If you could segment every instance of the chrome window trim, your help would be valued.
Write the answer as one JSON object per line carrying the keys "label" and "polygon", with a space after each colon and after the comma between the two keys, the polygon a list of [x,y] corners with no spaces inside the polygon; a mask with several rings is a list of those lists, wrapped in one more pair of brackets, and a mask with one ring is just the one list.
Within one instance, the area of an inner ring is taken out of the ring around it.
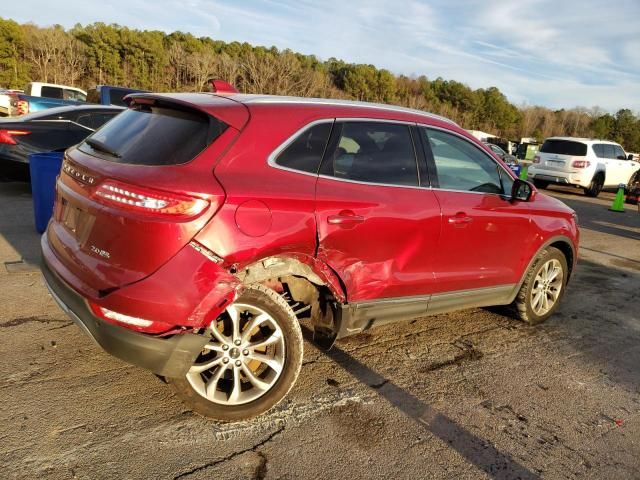
{"label": "chrome window trim", "polygon": [[[366,185],[407,188],[417,188],[424,189],[427,187],[390,184],[367,182],[345,179],[303,171],[282,166],[277,163],[277,157],[289,146],[293,143],[298,136],[314,126],[325,123],[350,122],[369,122],[399,124],[409,126],[417,126],[416,122],[400,121],[385,119],[379,119],[367,117],[360,118],[344,117],[338,117],[334,118],[327,118],[315,120],[305,125],[296,131],[274,150],[267,158],[267,164],[271,167],[294,173],[310,176]],[[416,172],[419,181],[419,173],[417,152],[415,151],[415,147],[412,143],[416,162]]]}
{"label": "chrome window trim", "polygon": [[308,172],[287,167],[277,164],[276,160],[279,155],[296,140],[298,136],[314,126],[326,123],[335,123],[335,118],[325,118],[323,119],[318,119],[306,124],[291,135],[282,143],[271,152],[267,158],[267,164],[274,168],[290,172],[309,176],[318,177],[318,173]]}
{"label": "chrome window trim", "polygon": [[[366,117],[361,118],[342,117],[326,118],[312,121],[300,128],[291,135],[270,154],[267,159],[267,163],[270,167],[298,174],[342,182],[383,187],[426,190],[437,190],[449,192],[463,193],[479,195],[493,195],[507,200],[511,199],[510,193],[499,194],[488,192],[480,192],[440,188],[435,188],[431,186],[415,186],[391,184],[368,182],[346,179],[325,175],[298,170],[282,166],[276,163],[277,156],[288,147],[297,137],[305,131],[319,124],[346,121],[351,121],[393,123],[426,128],[432,128],[456,135],[470,143],[468,139],[454,131],[443,128],[415,122],[399,121]],[[503,167],[502,171],[507,171]],[[474,145],[475,148],[480,149]]]}

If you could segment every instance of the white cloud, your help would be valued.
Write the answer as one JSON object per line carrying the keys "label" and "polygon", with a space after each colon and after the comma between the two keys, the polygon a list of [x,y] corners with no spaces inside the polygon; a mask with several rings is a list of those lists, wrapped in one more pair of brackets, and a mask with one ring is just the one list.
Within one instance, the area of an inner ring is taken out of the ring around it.
{"label": "white cloud", "polygon": [[23,2],[11,2],[3,6],[3,17],[43,24],[61,23],[66,26],[97,21],[147,29],[178,30],[229,41],[234,40],[294,50],[323,58],[336,57],[347,61],[369,63],[401,73],[459,80],[475,88],[497,86],[513,101],[547,105],[553,108],[599,105],[610,110],[628,107],[640,112],[640,23],[640,2],[633,0],[604,1],[600,0],[457,0],[401,0],[394,2],[379,0],[324,0],[248,0],[244,2],[229,0],[166,0],[127,2],[123,0],[112,0],[108,11],[96,0],[72,0],[58,3],[54,10],[46,0],[32,0]]}

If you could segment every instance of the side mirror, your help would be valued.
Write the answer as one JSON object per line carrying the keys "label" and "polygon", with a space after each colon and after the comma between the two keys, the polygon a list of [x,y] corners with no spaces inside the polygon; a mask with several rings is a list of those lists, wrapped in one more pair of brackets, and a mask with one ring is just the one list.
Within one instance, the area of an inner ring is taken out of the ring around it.
{"label": "side mirror", "polygon": [[511,194],[511,201],[519,201],[528,202],[533,194],[533,189],[532,185],[528,182],[520,179],[516,179],[513,184]]}
{"label": "side mirror", "polygon": [[633,154],[628,154],[627,159],[628,160],[633,160],[634,158]]}

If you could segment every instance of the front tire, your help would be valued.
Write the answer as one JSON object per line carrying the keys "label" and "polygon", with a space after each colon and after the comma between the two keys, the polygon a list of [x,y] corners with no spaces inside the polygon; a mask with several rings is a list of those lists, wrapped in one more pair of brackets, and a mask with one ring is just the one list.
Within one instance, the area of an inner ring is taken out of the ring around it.
{"label": "front tire", "polygon": [[514,303],[519,318],[530,325],[540,324],[549,318],[555,311],[564,293],[568,277],[568,267],[566,258],[561,251],[553,247],[547,247],[537,257],[529,269]]}
{"label": "front tire", "polygon": [[535,187],[539,189],[545,189],[549,186],[549,182],[548,181],[536,180],[534,178],[533,184],[534,182]]}
{"label": "front tire", "polygon": [[302,364],[303,350],[303,339],[299,323],[291,308],[283,298],[274,291],[262,285],[252,285],[206,329],[212,339],[204,348],[185,377],[166,379],[178,396],[195,412],[214,419],[224,421],[239,421],[257,416],[272,408],[284,398],[296,381]]}

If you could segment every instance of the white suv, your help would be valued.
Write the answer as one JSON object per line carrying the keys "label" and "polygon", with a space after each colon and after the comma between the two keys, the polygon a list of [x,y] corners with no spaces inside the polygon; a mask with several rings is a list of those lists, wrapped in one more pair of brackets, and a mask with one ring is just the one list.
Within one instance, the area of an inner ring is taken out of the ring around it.
{"label": "white suv", "polygon": [[608,141],[567,137],[549,137],[543,144],[528,171],[535,184],[538,188],[546,188],[549,183],[578,186],[583,188],[586,195],[596,197],[603,188],[614,188],[621,184],[628,184],[631,177],[640,167],[640,163],[633,161],[631,155],[627,155],[621,146],[617,143]]}

